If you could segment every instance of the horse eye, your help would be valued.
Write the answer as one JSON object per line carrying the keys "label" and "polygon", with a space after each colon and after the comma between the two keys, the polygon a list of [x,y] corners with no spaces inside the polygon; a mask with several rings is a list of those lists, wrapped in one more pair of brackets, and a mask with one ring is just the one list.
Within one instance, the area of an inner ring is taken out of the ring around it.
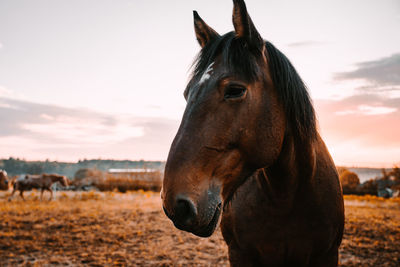
{"label": "horse eye", "polygon": [[238,98],[244,95],[247,89],[244,86],[235,84],[236,85],[229,85],[225,90],[224,98],[227,99]]}

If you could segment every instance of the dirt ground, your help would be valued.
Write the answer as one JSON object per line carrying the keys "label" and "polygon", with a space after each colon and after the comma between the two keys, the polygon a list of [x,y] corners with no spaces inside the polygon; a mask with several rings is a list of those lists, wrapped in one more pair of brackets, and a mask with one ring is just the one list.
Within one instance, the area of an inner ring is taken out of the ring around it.
{"label": "dirt ground", "polygon": [[[227,249],[219,231],[208,239],[200,238],[188,233],[177,230],[161,211],[161,204],[158,193],[138,191],[124,194],[118,193],[76,192],[57,192],[55,201],[38,201],[38,192],[26,192],[27,201],[22,201],[16,196],[11,203],[6,201],[8,193],[0,192],[0,266],[111,266],[228,266]],[[346,201],[346,226],[344,240],[341,249],[341,266],[400,266],[400,201],[391,201],[374,198],[364,198],[348,197]]]}

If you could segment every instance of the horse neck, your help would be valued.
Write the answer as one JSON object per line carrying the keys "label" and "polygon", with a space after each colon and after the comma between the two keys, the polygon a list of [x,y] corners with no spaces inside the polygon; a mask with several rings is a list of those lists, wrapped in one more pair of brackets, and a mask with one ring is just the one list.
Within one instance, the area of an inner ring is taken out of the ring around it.
{"label": "horse neck", "polygon": [[309,185],[316,170],[316,157],[314,147],[314,141],[310,140],[300,142],[294,137],[290,135],[286,135],[283,143],[281,152],[277,160],[270,166],[266,168],[259,174],[258,178],[263,180],[265,192],[271,200],[271,201],[285,205],[285,204],[290,208],[293,204],[297,195],[297,192],[306,186]]}
{"label": "horse neck", "polygon": [[49,176],[52,182],[53,183],[59,181],[61,181],[62,177],[61,176],[51,175]]}

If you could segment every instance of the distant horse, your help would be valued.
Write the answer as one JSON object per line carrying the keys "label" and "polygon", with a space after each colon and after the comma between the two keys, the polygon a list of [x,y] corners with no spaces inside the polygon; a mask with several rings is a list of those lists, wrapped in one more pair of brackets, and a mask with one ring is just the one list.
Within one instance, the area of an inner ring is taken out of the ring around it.
{"label": "distant horse", "polygon": [[9,202],[10,201],[15,192],[19,189],[21,198],[25,200],[22,192],[34,189],[40,189],[41,191],[40,199],[42,200],[43,194],[45,190],[49,191],[51,195],[49,201],[53,198],[53,192],[51,188],[52,184],[59,181],[62,186],[68,186],[68,179],[64,176],[53,174],[42,174],[40,175],[26,175],[25,178],[16,180],[13,185],[13,190],[9,198]]}
{"label": "distant horse", "polygon": [[202,48],[194,66],[194,71],[184,93],[187,103],[180,127],[171,147],[165,169],[162,194],[164,211],[176,227],[202,237],[209,237],[216,229],[222,212],[221,228],[223,236],[229,248],[229,259],[232,266],[338,266],[338,249],[341,243],[344,225],[344,207],[340,183],[334,163],[317,130],[315,113],[305,85],[288,59],[269,42],[262,39],[249,16],[243,0],[234,0],[233,21],[235,30],[221,36],[211,28],[194,12],[194,24],[196,36]]}
{"label": "distant horse", "polygon": [[7,172],[4,170],[0,170],[0,190],[8,190],[9,186],[9,182],[7,178]]}

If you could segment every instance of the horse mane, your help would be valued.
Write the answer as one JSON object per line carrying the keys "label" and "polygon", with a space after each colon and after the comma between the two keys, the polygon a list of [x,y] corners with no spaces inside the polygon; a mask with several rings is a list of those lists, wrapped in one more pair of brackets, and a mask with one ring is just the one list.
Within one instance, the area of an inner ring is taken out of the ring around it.
{"label": "horse mane", "polygon": [[42,176],[44,177],[48,177],[58,179],[60,180],[63,179],[64,176],[56,174],[51,174],[43,173]]}
{"label": "horse mane", "polygon": [[290,124],[290,128],[295,136],[300,138],[302,141],[313,140],[317,137],[317,126],[315,113],[311,99],[308,93],[307,88],[303,81],[287,57],[273,45],[269,41],[265,42],[267,56],[267,60],[271,74],[271,76],[279,97],[284,106],[286,115]]}
{"label": "horse mane", "polygon": [[[265,44],[266,56],[272,80],[280,100],[283,105],[287,119],[287,127],[291,130],[294,137],[299,138],[301,142],[311,141],[315,139],[317,135],[316,118],[314,109],[306,86],[297,72],[287,57],[272,44],[266,40]],[[243,38],[237,38],[235,32],[230,32],[214,39],[210,42],[200,51],[193,64],[194,68],[191,79],[187,88],[189,88],[199,79],[210,64],[219,56],[221,56],[222,63],[230,72],[251,83],[264,75],[258,63],[260,57],[258,50],[250,50]]]}

